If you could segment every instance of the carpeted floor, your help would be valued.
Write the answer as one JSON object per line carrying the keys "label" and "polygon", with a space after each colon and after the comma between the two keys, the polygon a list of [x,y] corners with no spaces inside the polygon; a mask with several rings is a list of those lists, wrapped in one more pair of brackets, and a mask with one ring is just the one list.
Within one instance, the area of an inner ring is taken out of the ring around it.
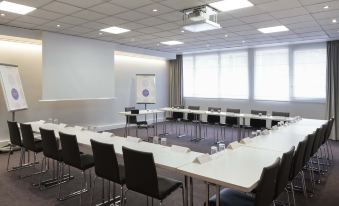
{"label": "carpeted floor", "polygon": [[[39,176],[35,176],[23,179],[18,178],[19,172],[6,173],[7,153],[0,154],[0,155],[1,168],[0,166],[0,206],[5,206],[9,205],[13,206],[68,205],[78,205],[80,201],[78,197],[62,202],[56,201],[57,188],[47,189],[49,190],[41,191],[31,185],[39,181]],[[335,157],[334,164],[326,174],[321,179],[321,183],[316,185],[316,189],[315,196],[311,198],[306,198],[300,193],[296,194],[297,206],[335,206],[339,205],[339,142],[332,142],[334,149],[334,155]],[[175,144],[190,147],[192,150],[202,152],[209,152],[210,148],[214,143],[213,131],[211,128],[206,135],[210,137],[198,142],[190,142],[190,136],[179,138],[174,135],[168,135],[167,138],[168,145]],[[194,205],[198,206],[202,206],[205,198],[206,188],[203,182],[194,179]],[[133,206],[146,205],[146,197],[128,190],[126,206]],[[62,188],[63,194],[74,191],[79,189],[80,185],[79,179],[80,175],[79,171],[72,169],[72,173],[76,178],[69,183],[64,184]],[[162,204],[171,206],[182,205],[181,195],[181,191],[178,190],[168,197]],[[183,181],[183,175],[172,173],[161,169],[157,169],[160,175],[171,177]],[[94,198],[96,202],[101,200],[101,181],[97,181]],[[83,205],[90,205],[90,193],[83,194]],[[233,141],[231,137],[232,131],[227,128],[225,143]],[[15,152],[11,159],[11,164],[17,164],[19,152]],[[28,174],[34,171],[38,171],[39,166],[34,170],[33,168],[22,171],[22,174]],[[117,129],[112,131],[117,135],[122,136],[125,130],[121,129]],[[90,148],[81,145],[81,151],[91,153]],[[140,129],[139,136],[146,138],[146,133]],[[130,134],[135,136],[135,129],[131,128]],[[170,132],[172,134],[176,133],[174,127]],[[162,128],[159,124],[159,132],[162,132]],[[41,154],[37,158],[41,160]],[[282,200],[287,199],[283,195]],[[185,131],[181,127],[181,132]],[[154,205],[157,205],[157,200]]]}

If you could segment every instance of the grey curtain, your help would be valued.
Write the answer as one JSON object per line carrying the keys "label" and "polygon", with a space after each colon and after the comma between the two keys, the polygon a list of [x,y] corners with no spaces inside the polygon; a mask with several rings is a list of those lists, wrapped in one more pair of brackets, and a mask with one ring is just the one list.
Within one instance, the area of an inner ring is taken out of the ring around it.
{"label": "grey curtain", "polygon": [[182,105],[183,103],[183,59],[182,55],[177,55],[175,60],[170,60],[169,63],[169,106]]}
{"label": "grey curtain", "polygon": [[338,122],[339,114],[339,104],[338,106],[339,100],[339,46],[339,41],[337,40],[335,41],[331,41],[327,42],[327,116],[328,118],[335,117],[336,122],[335,120],[334,126],[332,132],[332,138],[336,140],[339,140],[338,136],[339,134],[339,120]]}

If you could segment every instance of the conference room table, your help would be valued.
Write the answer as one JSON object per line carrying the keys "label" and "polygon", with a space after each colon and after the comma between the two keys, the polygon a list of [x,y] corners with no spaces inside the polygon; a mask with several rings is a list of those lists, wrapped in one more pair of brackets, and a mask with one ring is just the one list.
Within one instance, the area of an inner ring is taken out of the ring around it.
{"label": "conference room table", "polygon": [[154,132],[155,136],[156,136],[158,132],[157,132],[158,114],[160,113],[164,113],[163,111],[156,109],[148,109],[146,110],[139,110],[139,113],[137,114],[132,114],[131,111],[123,112],[119,112],[120,115],[124,115],[126,117],[125,132],[125,136],[128,136],[128,128],[130,124],[129,122],[130,122],[129,118],[132,116],[139,117],[137,116],[142,116],[153,115],[153,121],[155,121],[154,128]]}
{"label": "conference room table", "polygon": [[[185,205],[194,205],[193,200],[193,178],[216,186],[218,191],[223,187],[234,189],[243,192],[250,192],[257,186],[263,168],[270,165],[285,152],[289,150],[292,146],[296,146],[301,141],[309,134],[313,132],[327,121],[320,120],[303,119],[285,126],[282,126],[266,135],[262,135],[252,138],[247,142],[242,143],[237,143],[239,146],[232,149],[226,149],[217,153],[210,155],[192,151],[180,151],[176,150],[172,147],[140,141],[135,141],[140,138],[130,137],[119,137],[107,132],[99,133],[94,131],[80,130],[75,127],[66,127],[51,123],[31,122],[34,131],[38,132],[40,127],[48,129],[54,129],[57,135],[59,131],[77,135],[78,143],[85,145],[90,146],[90,139],[94,139],[101,142],[113,144],[118,155],[122,155],[122,147],[128,147],[136,150],[153,153],[155,163],[158,167],[173,171],[185,176]],[[197,159],[207,155],[207,161],[199,163]],[[219,195],[217,191],[217,206],[220,206]],[[208,195],[205,196],[207,201]]]}
{"label": "conference room table", "polygon": [[[237,113],[217,111],[197,110],[187,109],[183,109],[172,107],[167,107],[163,108],[158,109],[165,112],[172,112],[170,113],[177,112],[183,113],[186,114],[190,114],[188,113],[194,114],[194,117],[196,121],[198,117],[198,116],[205,115],[205,116],[209,115],[213,115],[223,117],[234,117],[239,118],[242,125],[246,125],[246,119],[250,119],[271,120],[287,122],[291,122],[294,121],[299,117],[287,117],[279,116],[265,115],[261,115],[242,113]],[[201,133],[202,132],[198,132],[198,127],[201,128],[201,124],[200,123],[198,124],[194,124],[195,126],[195,136],[197,136],[191,140],[194,141],[198,141],[202,140]],[[240,138],[241,135],[241,128],[239,126],[238,134]]]}
{"label": "conference room table", "polygon": [[[208,161],[201,163],[193,162],[178,168],[179,173],[185,175],[185,185],[189,194],[185,194],[187,199],[189,199],[190,205],[193,206],[193,183],[192,178],[206,182],[207,187],[210,184],[215,185],[217,190],[217,206],[220,206],[220,201],[219,190],[223,187],[229,188],[243,192],[251,192],[257,185],[264,167],[271,165],[276,159],[281,157],[283,153],[288,151],[293,146],[297,146],[299,142],[303,140],[307,135],[312,133],[326,122],[325,120],[320,120],[302,119],[302,120],[292,123],[287,126],[282,126],[266,135],[261,135],[253,138],[249,138],[248,142],[240,143],[235,142],[238,146],[233,149],[227,149],[211,155]],[[206,200],[207,202],[209,196],[207,191]]]}

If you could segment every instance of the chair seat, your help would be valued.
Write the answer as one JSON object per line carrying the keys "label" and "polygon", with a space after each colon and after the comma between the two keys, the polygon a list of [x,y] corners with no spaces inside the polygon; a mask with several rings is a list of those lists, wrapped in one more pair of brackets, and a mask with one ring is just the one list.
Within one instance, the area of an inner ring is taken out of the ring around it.
{"label": "chair seat", "polygon": [[156,198],[159,198],[161,200],[165,199],[165,198],[178,188],[181,187],[182,187],[182,182],[169,178],[162,177],[158,177],[159,195],[160,196]]}
{"label": "chair seat", "polygon": [[[225,188],[220,191],[220,205],[223,206],[255,206],[255,201],[254,197],[250,196],[245,193],[239,192],[231,189]],[[209,199],[209,205],[211,206],[215,206],[216,204],[216,194]]]}
{"label": "chair seat", "polygon": [[37,142],[35,142],[35,144],[34,149],[28,149],[36,153],[39,153],[43,151],[42,145],[42,141],[41,140]]}
{"label": "chair seat", "polygon": [[80,156],[81,164],[81,168],[78,169],[85,170],[86,170],[94,166],[94,159],[92,155],[86,154],[81,154]]}

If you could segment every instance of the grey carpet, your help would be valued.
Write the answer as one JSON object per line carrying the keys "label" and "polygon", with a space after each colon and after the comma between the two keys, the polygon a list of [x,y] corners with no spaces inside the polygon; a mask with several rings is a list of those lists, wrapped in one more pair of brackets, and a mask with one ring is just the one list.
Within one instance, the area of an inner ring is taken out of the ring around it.
{"label": "grey carpet", "polygon": [[[22,179],[18,179],[18,172],[6,173],[7,154],[0,154],[0,160],[1,164],[0,171],[0,205],[22,206],[57,205],[78,205],[79,199],[75,198],[62,202],[56,201],[57,188],[48,189],[44,191],[40,191],[32,186],[32,183],[40,181],[38,176]],[[322,178],[321,184],[316,184],[316,192],[314,198],[306,198],[300,193],[296,193],[297,205],[322,206],[335,206],[339,205],[339,153],[339,142],[333,142],[335,159],[334,164],[326,174]],[[175,144],[187,146],[196,151],[203,152],[209,152],[210,148],[214,143],[213,132],[211,128],[208,132],[208,138],[198,142],[190,142],[190,135],[179,139],[174,135],[167,136],[169,145]],[[205,199],[206,188],[203,182],[194,179],[194,205],[202,206]],[[130,191],[127,194],[127,206],[132,206],[146,205],[146,197]],[[62,191],[64,194],[79,189],[80,185],[79,181],[80,173],[72,168],[72,173],[77,177],[69,183],[63,184]],[[163,205],[172,205],[170,206],[182,205],[181,196],[181,192],[178,190],[171,195],[164,201]],[[158,168],[158,173],[161,175],[183,180],[183,176],[179,174],[173,173]],[[101,198],[101,181],[97,181],[94,198],[99,202]],[[84,205],[89,205],[90,192],[83,195]],[[18,152],[15,152],[11,159],[11,163],[15,165],[18,161]],[[226,143],[231,141],[231,132],[228,128],[226,135]],[[112,131],[117,135],[123,135],[123,129],[117,129]],[[31,169],[27,169],[21,173],[26,174],[34,171],[38,171],[38,165],[36,170]],[[91,152],[89,147],[81,146],[82,152]],[[140,130],[139,136],[146,138],[146,132]],[[135,134],[135,129],[131,128],[131,134]],[[159,132],[162,132],[162,128],[159,124]],[[280,199],[284,200],[287,198],[283,195]],[[169,132],[174,133],[175,127]],[[41,160],[41,154],[37,157]],[[157,205],[157,200],[154,205]]]}

